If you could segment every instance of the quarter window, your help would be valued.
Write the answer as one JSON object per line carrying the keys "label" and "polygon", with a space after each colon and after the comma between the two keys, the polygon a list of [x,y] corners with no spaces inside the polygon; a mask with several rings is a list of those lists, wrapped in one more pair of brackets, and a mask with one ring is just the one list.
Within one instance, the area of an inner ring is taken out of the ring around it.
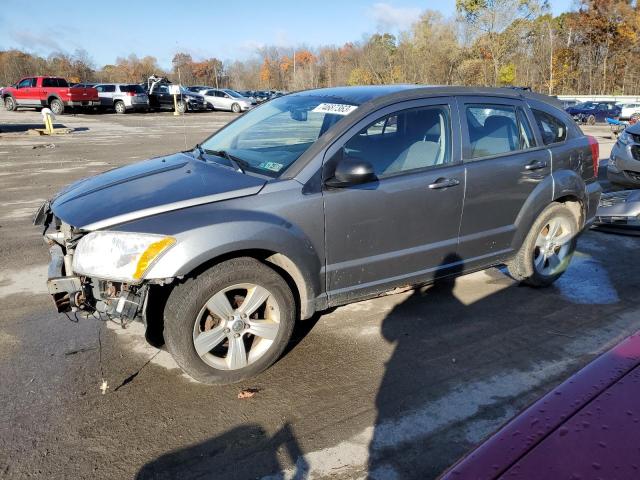
{"label": "quarter window", "polygon": [[503,154],[532,146],[530,131],[527,138],[526,125],[519,125],[515,107],[503,105],[469,105],[466,109],[466,114],[471,150],[471,158],[478,158]]}
{"label": "quarter window", "polygon": [[400,111],[379,119],[365,127],[347,142],[343,148],[348,156],[365,160],[371,163],[377,176],[382,177],[402,172],[438,166],[451,162],[450,142],[451,132],[449,109],[445,106],[434,106]]}
{"label": "quarter window", "polygon": [[534,109],[532,109],[533,114],[542,136],[543,142],[546,145],[565,141],[567,137],[567,127],[561,120],[552,115],[542,111]]}

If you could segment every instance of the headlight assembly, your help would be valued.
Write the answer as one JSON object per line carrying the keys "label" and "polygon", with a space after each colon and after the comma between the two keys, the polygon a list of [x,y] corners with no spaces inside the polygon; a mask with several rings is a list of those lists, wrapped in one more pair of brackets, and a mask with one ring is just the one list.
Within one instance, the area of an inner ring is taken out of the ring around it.
{"label": "headlight assembly", "polygon": [[75,273],[91,277],[136,283],[143,279],[144,275],[151,265],[175,244],[176,240],[172,237],[159,235],[122,232],[98,231],[89,233],[80,240],[75,250],[72,267]]}

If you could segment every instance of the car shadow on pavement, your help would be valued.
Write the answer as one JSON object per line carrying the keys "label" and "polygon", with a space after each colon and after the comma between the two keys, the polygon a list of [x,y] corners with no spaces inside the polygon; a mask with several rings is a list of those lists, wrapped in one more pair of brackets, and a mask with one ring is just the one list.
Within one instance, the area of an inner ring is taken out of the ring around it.
{"label": "car shadow on pavement", "polygon": [[278,454],[282,452],[296,467],[290,478],[298,480],[306,477],[308,467],[290,424],[286,423],[274,435],[269,436],[261,426],[254,424],[249,424],[234,428],[213,439],[163,455],[143,466],[136,475],[136,480],[159,479],[223,479],[236,480],[263,477],[266,472],[279,472],[283,470]]}
{"label": "car shadow on pavement", "polygon": [[[448,275],[432,284],[415,290],[386,313],[380,327],[383,338],[394,347],[386,363],[379,386],[371,398],[376,414],[365,468],[370,479],[404,478],[435,478],[471,447],[523,408],[534,398],[566,377],[566,372],[578,367],[592,347],[572,346],[594,328],[607,325],[598,311],[606,312],[596,297],[592,303],[577,304],[567,299],[561,285],[539,290],[523,286],[497,270],[485,271],[483,279],[458,283],[465,261],[455,254],[449,254],[441,263]],[[147,464],[140,470],[137,478],[253,478],[274,479],[287,478],[309,478],[313,473],[291,425],[287,423],[272,436],[256,423],[239,426],[202,443],[165,454]],[[602,260],[598,248],[590,250],[595,262]],[[315,318],[299,333],[303,337],[315,324]],[[625,276],[612,276],[612,289]],[[578,258],[574,269],[586,261]],[[574,283],[575,272],[566,279]],[[578,267],[577,274],[586,274]]]}

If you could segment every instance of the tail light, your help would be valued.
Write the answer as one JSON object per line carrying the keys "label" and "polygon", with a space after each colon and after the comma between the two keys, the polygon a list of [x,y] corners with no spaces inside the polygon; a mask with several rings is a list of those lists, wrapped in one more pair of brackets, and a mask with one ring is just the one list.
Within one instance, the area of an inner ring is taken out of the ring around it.
{"label": "tail light", "polygon": [[587,136],[589,144],[591,150],[593,165],[594,177],[598,178],[599,156],[599,146],[598,142],[595,137],[591,136]]}
{"label": "tail light", "polygon": [[128,91],[127,93],[126,91],[127,96],[128,96],[132,97],[136,95],[136,93],[132,91]]}

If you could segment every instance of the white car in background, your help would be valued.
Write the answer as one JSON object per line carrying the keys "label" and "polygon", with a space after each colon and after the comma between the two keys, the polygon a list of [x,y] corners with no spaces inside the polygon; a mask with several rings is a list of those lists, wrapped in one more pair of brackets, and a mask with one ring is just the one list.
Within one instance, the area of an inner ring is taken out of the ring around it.
{"label": "white car in background", "polygon": [[251,109],[255,103],[255,100],[243,96],[234,90],[226,89],[209,89],[207,90],[202,90],[198,93],[204,96],[206,102],[209,107],[215,110],[224,110],[231,111],[235,113],[239,113]]}
{"label": "white car in background", "polygon": [[621,109],[620,120],[628,120],[635,116],[640,120],[640,103],[628,103],[621,105]]}

